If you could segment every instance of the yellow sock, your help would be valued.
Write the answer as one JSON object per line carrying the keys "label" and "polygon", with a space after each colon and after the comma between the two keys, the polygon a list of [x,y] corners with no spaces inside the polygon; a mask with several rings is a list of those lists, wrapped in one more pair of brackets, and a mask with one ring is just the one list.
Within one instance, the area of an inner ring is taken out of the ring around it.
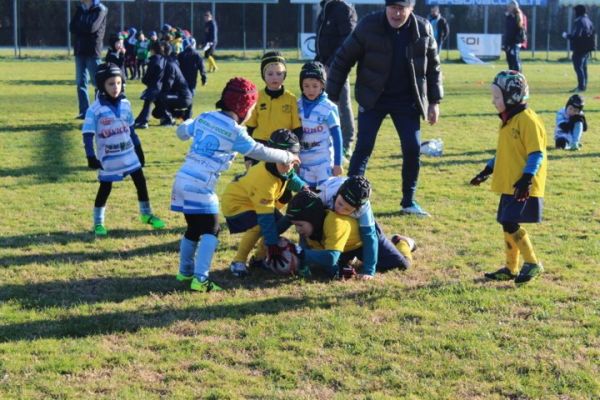
{"label": "yellow sock", "polygon": [[519,271],[520,271],[519,260],[520,251],[512,235],[507,232],[504,232],[505,243],[506,261],[506,266],[510,271],[514,275],[518,275]]}
{"label": "yellow sock", "polygon": [[213,56],[209,56],[208,58],[208,62],[211,70],[214,71],[218,70],[217,69],[217,65],[215,60]]}
{"label": "yellow sock", "polygon": [[261,237],[256,247],[256,252],[255,250],[254,256],[256,260],[263,260],[265,259],[267,254],[266,252],[266,248],[264,244],[264,238]]}
{"label": "yellow sock", "polygon": [[523,228],[518,228],[520,229],[511,235],[523,257],[525,263],[538,264],[538,260],[533,249],[532,245],[526,230]]}
{"label": "yellow sock", "polygon": [[243,235],[241,239],[235,256],[234,256],[233,262],[241,262],[246,263],[249,255],[252,250],[259,239],[261,235],[260,227],[257,225],[252,228],[246,231]]}
{"label": "yellow sock", "polygon": [[395,246],[400,253],[409,261],[412,263],[413,259],[412,254],[410,247],[410,245],[404,240],[399,240],[397,244],[395,244]]}

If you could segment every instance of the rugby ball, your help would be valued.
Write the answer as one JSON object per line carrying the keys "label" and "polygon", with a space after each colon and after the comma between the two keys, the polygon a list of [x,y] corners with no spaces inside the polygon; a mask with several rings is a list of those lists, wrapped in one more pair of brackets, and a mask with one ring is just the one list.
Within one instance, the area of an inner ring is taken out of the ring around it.
{"label": "rugby ball", "polygon": [[282,275],[295,275],[297,271],[299,266],[299,262],[298,258],[295,253],[294,249],[295,245],[290,241],[284,237],[279,238],[278,246],[282,248],[283,264],[279,263],[275,263],[268,259],[268,266],[271,270],[277,274]]}

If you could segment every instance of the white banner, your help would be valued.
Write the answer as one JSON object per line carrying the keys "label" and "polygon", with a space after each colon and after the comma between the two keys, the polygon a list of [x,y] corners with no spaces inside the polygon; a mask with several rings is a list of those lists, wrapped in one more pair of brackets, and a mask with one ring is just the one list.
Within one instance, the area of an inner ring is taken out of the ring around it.
{"label": "white banner", "polygon": [[300,33],[300,55],[301,59],[308,60],[313,60],[316,55],[316,33]]}
{"label": "white banner", "polygon": [[501,34],[476,34],[458,33],[457,38],[458,48],[462,59],[469,64],[478,64],[483,63],[482,59],[495,59],[499,57],[501,52],[502,36]]}

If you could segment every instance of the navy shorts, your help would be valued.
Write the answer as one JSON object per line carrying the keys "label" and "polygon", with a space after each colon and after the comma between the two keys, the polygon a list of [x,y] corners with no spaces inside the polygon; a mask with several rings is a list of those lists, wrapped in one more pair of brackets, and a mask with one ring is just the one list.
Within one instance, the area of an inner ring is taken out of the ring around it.
{"label": "navy shorts", "polygon": [[[257,215],[255,211],[248,211],[236,215],[231,217],[226,217],[226,220],[230,233],[233,234],[244,232],[252,228],[258,224]],[[280,220],[283,216],[279,210],[275,210],[274,213],[276,221]]]}
{"label": "navy shorts", "polygon": [[543,198],[539,197],[531,197],[523,202],[518,202],[513,195],[502,194],[500,200],[497,213],[497,221],[502,224],[505,223],[538,223],[542,221],[543,205]]}

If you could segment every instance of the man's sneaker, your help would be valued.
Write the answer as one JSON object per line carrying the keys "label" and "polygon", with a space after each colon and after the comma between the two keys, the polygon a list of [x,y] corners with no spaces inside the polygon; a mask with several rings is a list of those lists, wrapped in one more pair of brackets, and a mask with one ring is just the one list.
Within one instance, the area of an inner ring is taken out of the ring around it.
{"label": "man's sneaker", "polygon": [[94,227],[94,234],[97,236],[106,236],[108,232],[107,231],[106,227],[102,224],[96,224]]}
{"label": "man's sneaker", "polygon": [[407,207],[403,207],[400,212],[403,215],[412,215],[422,217],[430,217],[430,214],[424,210],[415,202],[413,202],[411,206]]}
{"label": "man's sneaker", "polygon": [[536,264],[532,263],[524,263],[524,264],[519,274],[515,279],[515,283],[518,285],[522,285],[527,283],[532,280],[538,276],[544,271],[543,267],[541,263]]}
{"label": "man's sneaker", "polygon": [[162,118],[160,122],[160,126],[171,126],[175,125],[175,121],[173,119],[169,118]]}
{"label": "man's sneaker", "polygon": [[405,241],[408,245],[411,252],[412,252],[416,251],[417,247],[415,240],[407,236],[399,235],[400,234],[396,234],[391,237],[392,244],[396,245],[401,241]]}
{"label": "man's sneaker", "polygon": [[193,280],[194,276],[192,275],[186,275],[180,272],[178,272],[175,278],[176,278],[177,281],[182,282],[190,282]]}
{"label": "man's sneaker", "polygon": [[208,279],[202,281],[195,277],[194,277],[191,282],[190,289],[196,291],[201,292],[222,291],[223,289],[218,285],[214,282]]}
{"label": "man's sneaker", "polygon": [[575,151],[579,151],[581,146],[580,145],[579,143],[573,143],[569,145],[567,145],[566,149],[568,150]]}
{"label": "man's sneaker", "polygon": [[515,280],[514,279],[518,277],[512,273],[507,267],[503,267],[494,272],[484,274],[485,278],[492,280],[503,281]]}
{"label": "man's sneaker", "polygon": [[146,224],[152,225],[151,226],[155,229],[162,229],[165,227],[165,223],[159,218],[151,214],[142,214],[140,217],[140,221]]}
{"label": "man's sneaker", "polygon": [[149,126],[148,123],[145,123],[137,122],[134,124],[134,128],[139,129],[148,129]]}
{"label": "man's sneaker", "polygon": [[84,120],[85,118],[85,114],[83,113],[78,114],[75,118],[75,119],[80,120]]}
{"label": "man's sneaker", "polygon": [[241,262],[232,262],[230,265],[230,270],[234,276],[239,277],[244,277],[248,275],[248,269],[245,263]]}

